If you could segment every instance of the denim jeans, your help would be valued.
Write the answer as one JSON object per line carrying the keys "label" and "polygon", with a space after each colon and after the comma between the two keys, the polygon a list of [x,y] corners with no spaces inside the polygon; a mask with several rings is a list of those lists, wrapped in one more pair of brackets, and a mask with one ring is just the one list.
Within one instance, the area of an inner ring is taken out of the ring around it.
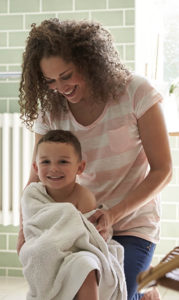
{"label": "denim jeans", "polygon": [[128,296],[128,300],[138,300],[142,298],[143,294],[138,293],[137,290],[137,285],[136,278],[138,274],[142,271],[147,270],[151,262],[152,258],[156,245],[144,239],[138,237],[132,236],[113,236],[113,239],[120,243],[124,248],[124,269],[126,280]]}

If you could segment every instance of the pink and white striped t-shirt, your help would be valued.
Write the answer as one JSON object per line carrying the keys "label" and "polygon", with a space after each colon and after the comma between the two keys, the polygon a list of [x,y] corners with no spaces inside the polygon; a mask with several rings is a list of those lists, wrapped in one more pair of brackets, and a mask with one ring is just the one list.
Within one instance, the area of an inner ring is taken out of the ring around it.
{"label": "pink and white striped t-shirt", "polygon": [[[83,126],[77,122],[70,111],[61,113],[59,119],[52,120],[48,111],[45,116],[45,122],[42,122],[42,117],[41,112],[35,124],[35,132],[44,135],[48,130],[55,129],[71,130],[80,140],[82,146],[83,158],[86,162],[86,168],[79,180],[81,184],[89,188],[95,195],[97,200],[97,204],[104,203],[107,207],[111,207],[123,200],[126,194],[140,184],[147,174],[149,168],[147,159],[140,138],[137,125],[137,120],[150,108],[157,102],[162,100],[161,96],[150,84],[145,78],[133,74],[127,86],[125,93],[120,97],[119,101],[111,101],[107,103],[102,114],[95,122],[88,126]],[[131,235],[140,237],[156,243],[159,238],[159,219],[160,211],[158,197],[157,197],[119,222],[114,227],[115,235]]]}

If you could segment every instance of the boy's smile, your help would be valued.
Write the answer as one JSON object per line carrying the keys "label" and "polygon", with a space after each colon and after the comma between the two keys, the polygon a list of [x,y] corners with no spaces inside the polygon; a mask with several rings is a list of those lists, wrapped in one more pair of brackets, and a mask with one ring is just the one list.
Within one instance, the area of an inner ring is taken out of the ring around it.
{"label": "boy's smile", "polygon": [[73,186],[76,180],[76,175],[81,173],[83,170],[83,166],[82,166],[84,162],[79,160],[79,158],[72,145],[71,144],[56,142],[42,142],[38,147],[36,159],[36,164],[35,162],[34,167],[38,175],[40,180],[46,187],[48,194],[52,195],[53,191],[55,190],[60,192],[65,189],[69,189],[72,185]]}

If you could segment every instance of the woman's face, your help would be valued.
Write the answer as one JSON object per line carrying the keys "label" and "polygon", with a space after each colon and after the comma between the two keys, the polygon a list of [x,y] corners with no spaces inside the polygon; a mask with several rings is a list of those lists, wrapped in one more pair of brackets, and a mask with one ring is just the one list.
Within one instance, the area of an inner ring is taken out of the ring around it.
{"label": "woman's face", "polygon": [[43,57],[40,62],[40,67],[49,89],[56,90],[60,93],[71,103],[77,103],[89,96],[88,95],[86,83],[82,76],[77,70],[74,64],[72,63],[66,63],[61,57],[57,56],[52,56],[50,57]]}

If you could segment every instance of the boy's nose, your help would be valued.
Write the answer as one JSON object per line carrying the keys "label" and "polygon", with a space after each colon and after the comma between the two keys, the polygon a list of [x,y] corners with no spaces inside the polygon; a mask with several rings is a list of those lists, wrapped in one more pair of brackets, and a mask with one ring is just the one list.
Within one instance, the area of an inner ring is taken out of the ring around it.
{"label": "boy's nose", "polygon": [[55,165],[51,165],[50,170],[52,172],[56,172],[60,169],[59,168],[58,166],[54,164]]}

